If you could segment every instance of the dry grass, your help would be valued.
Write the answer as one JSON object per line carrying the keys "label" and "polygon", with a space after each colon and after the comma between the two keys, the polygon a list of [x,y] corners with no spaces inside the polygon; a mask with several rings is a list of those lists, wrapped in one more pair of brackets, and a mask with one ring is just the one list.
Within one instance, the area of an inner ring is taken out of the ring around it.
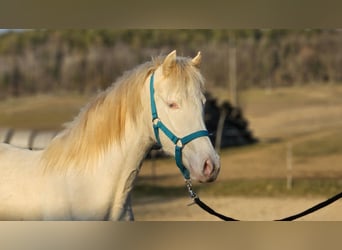
{"label": "dry grass", "polygon": [[330,85],[326,86],[318,85],[311,85],[303,87],[283,88],[273,90],[272,92],[266,92],[262,90],[250,90],[241,94],[241,101],[244,108],[245,114],[249,119],[251,127],[257,136],[263,139],[276,137],[281,138],[288,138],[302,134],[315,133],[322,130],[327,130],[342,126],[342,85]]}
{"label": "dry grass", "polygon": [[74,116],[78,113],[81,107],[88,101],[89,97],[81,96],[73,94],[61,95],[44,95],[40,95],[18,98],[10,98],[0,102],[0,127],[20,128],[27,129],[60,129],[65,122],[72,120]]}

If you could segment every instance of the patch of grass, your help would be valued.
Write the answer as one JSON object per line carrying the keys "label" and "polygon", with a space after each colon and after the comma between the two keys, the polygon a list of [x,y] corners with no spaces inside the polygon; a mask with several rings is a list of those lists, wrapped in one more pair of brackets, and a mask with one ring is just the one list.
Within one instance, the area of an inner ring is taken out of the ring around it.
{"label": "patch of grass", "polygon": [[[239,180],[232,180],[208,184],[194,184],[194,191],[200,195],[223,196],[242,196],[253,197],[260,196],[258,197],[292,196],[296,197],[311,196],[332,196],[342,191],[342,180],[338,179],[295,179],[291,190],[286,189],[286,180],[282,179],[254,179],[250,180],[243,179]],[[189,195],[185,186],[175,186],[169,187],[146,184],[138,185],[134,188],[133,196],[138,197],[154,196],[175,197],[185,196]]]}
{"label": "patch of grass", "polygon": [[89,98],[82,96],[70,94],[66,95],[41,95],[18,98],[19,99],[7,99],[1,102],[0,103],[0,127],[4,127],[30,129],[60,129],[62,124],[71,120],[77,115],[80,109],[86,102]]}
{"label": "patch of grass", "polygon": [[328,85],[316,83],[318,84],[307,85],[305,86],[300,85],[291,87],[292,88],[284,87],[274,88],[272,91],[263,89],[255,89],[251,88],[240,93],[240,98],[243,106],[248,110],[254,113],[259,114],[278,112],[282,110],[291,110],[295,112],[296,108],[307,106],[325,106],[331,104],[341,104],[342,102],[341,95],[342,97],[342,86],[337,84]]}
{"label": "patch of grass", "polygon": [[334,154],[342,154],[342,135],[339,129],[338,131],[332,131],[328,133],[325,133],[321,136],[312,138],[308,138],[304,141],[296,143],[294,147],[294,156],[302,158],[324,156]]}

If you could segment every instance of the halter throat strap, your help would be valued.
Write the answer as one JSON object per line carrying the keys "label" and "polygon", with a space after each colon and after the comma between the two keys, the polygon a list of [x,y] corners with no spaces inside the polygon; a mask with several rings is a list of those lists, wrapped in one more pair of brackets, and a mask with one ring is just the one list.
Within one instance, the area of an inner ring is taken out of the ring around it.
{"label": "halter throat strap", "polygon": [[150,98],[152,117],[152,122],[154,133],[156,140],[160,147],[162,147],[159,134],[159,129],[174,143],[175,147],[175,158],[176,164],[180,170],[182,174],[186,180],[190,179],[190,174],[187,168],[183,165],[182,158],[182,151],[185,145],[192,141],[192,140],[196,139],[200,137],[209,136],[208,130],[200,130],[192,133],[181,138],[177,136],[170,130],[167,127],[161,120],[158,116],[157,109],[154,96],[154,71],[150,78]]}

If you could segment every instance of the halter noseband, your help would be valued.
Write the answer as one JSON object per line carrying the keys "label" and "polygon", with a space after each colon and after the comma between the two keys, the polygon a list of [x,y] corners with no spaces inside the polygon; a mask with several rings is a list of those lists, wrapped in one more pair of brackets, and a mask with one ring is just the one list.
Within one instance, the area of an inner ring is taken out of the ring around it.
{"label": "halter noseband", "polygon": [[150,98],[152,117],[152,121],[155,137],[159,146],[163,147],[162,146],[159,135],[159,129],[174,143],[175,147],[175,160],[178,167],[186,180],[190,180],[190,175],[189,171],[185,167],[182,162],[182,151],[185,145],[195,139],[200,137],[209,136],[208,130],[200,130],[190,134],[181,138],[178,137],[167,128],[158,116],[154,95],[154,73],[151,74],[150,81]]}

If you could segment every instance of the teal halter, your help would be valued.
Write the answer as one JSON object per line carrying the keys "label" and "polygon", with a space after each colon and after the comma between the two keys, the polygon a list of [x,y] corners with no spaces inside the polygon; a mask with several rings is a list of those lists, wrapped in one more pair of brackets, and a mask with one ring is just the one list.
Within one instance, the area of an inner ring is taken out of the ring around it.
{"label": "teal halter", "polygon": [[181,138],[178,137],[167,128],[162,122],[158,116],[155,102],[154,93],[154,73],[151,74],[150,81],[150,99],[152,116],[152,120],[155,137],[160,147],[162,146],[159,135],[159,128],[175,145],[175,160],[178,167],[186,180],[190,179],[190,175],[189,171],[185,167],[182,162],[182,151],[185,145],[195,139],[200,137],[209,136],[208,130],[200,130],[196,132],[190,134]]}

